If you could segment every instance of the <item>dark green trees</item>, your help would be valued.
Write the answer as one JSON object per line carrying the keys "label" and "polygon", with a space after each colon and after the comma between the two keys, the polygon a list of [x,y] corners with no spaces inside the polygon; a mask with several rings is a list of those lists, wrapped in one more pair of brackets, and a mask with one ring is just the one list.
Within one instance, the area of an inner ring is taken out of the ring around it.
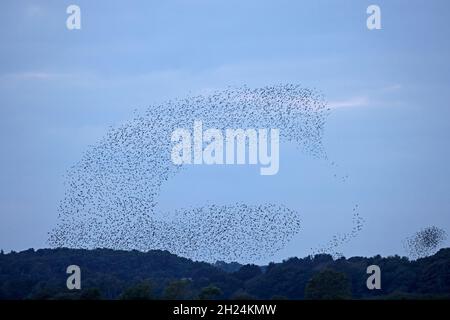
{"label": "dark green trees", "polygon": [[305,291],[305,298],[308,299],[320,300],[327,299],[325,300],[347,299],[351,299],[351,289],[350,282],[346,275],[342,273],[331,270],[324,270],[314,275],[311,279],[306,286]]}
{"label": "dark green trees", "polygon": [[164,291],[163,297],[166,299],[171,300],[180,300],[192,298],[189,286],[190,288],[191,281],[188,279],[183,279],[179,280],[171,281],[167,286]]}
{"label": "dark green trees", "polygon": [[222,291],[217,287],[213,285],[209,285],[209,286],[202,288],[202,289],[198,297],[201,300],[209,300],[216,299],[222,295]]}
{"label": "dark green trees", "polygon": [[142,282],[137,284],[125,290],[120,297],[120,299],[125,300],[149,300],[154,298],[153,293],[152,284],[148,281],[144,281]]}
{"label": "dark green trees", "polygon": [[[218,268],[208,263],[196,262],[161,251],[150,251],[145,253],[136,251],[118,251],[106,249],[89,250],[71,249],[51,249],[31,250],[15,253],[0,254],[0,300],[9,299],[185,299],[339,299],[351,298],[356,299],[450,299],[450,249],[441,249],[436,255],[413,261],[396,256],[386,257],[377,256],[369,258],[359,257],[334,259],[326,254],[303,258],[291,258],[279,263],[272,263],[266,266],[247,265],[243,266],[233,265],[231,269]],[[67,275],[66,270],[68,265],[75,263],[81,266],[82,272],[82,290],[68,290],[66,286]],[[381,269],[382,290],[368,290],[366,283],[367,278],[366,267],[373,264],[378,265]]]}

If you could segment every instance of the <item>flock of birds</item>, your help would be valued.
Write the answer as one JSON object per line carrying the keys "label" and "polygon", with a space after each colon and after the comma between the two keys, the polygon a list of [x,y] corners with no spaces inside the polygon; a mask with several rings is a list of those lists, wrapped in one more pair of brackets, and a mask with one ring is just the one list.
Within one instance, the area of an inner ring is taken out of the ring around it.
{"label": "flock of birds", "polygon": [[420,230],[410,237],[405,240],[405,248],[408,253],[408,256],[413,259],[417,259],[425,257],[434,254],[438,250],[441,245],[447,238],[446,232],[442,229],[435,226],[430,226],[432,227],[427,227]]}
{"label": "flock of birds", "polygon": [[[272,203],[253,205],[234,203],[227,205],[205,205],[193,208],[178,209],[174,214],[162,215],[157,205],[161,186],[184,167],[171,162],[171,132],[177,128],[191,128],[194,120],[202,120],[204,127],[221,129],[232,128],[280,128],[280,140],[294,142],[302,151],[319,158],[326,158],[322,143],[323,129],[329,110],[322,94],[318,91],[288,84],[254,89],[246,87],[231,88],[208,95],[200,95],[172,101],[148,108],[145,113],[115,128],[111,128],[98,144],[89,148],[78,163],[69,169],[65,180],[66,192],[59,206],[58,224],[49,234],[49,245],[56,247],[135,249],[145,251],[152,249],[168,250],[173,253],[197,260],[212,261],[216,260],[245,262],[254,261],[268,256],[280,249],[300,231],[300,218],[297,212],[282,205]],[[356,215],[356,231],[333,240],[332,248],[356,235],[361,226],[361,219]]]}

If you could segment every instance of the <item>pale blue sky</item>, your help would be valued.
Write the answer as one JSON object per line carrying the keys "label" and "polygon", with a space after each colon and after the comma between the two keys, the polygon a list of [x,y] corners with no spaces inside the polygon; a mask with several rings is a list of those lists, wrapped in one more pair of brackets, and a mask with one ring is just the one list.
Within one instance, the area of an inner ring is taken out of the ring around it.
{"label": "pale blue sky", "polygon": [[[222,202],[237,201],[257,202],[262,199],[284,203],[302,214],[304,229],[275,259],[308,254],[309,248],[324,244],[333,234],[350,230],[352,209],[356,203],[367,223],[359,237],[342,248],[344,255],[403,254],[402,240],[424,226],[437,225],[450,233],[450,149],[450,40],[449,1],[439,1],[274,1],[19,1],[5,0],[0,6],[0,248],[19,250],[46,246],[47,233],[56,223],[57,205],[63,194],[63,173],[78,160],[90,144],[95,144],[108,128],[131,118],[135,109],[139,112],[152,104],[193,93],[203,93],[233,85],[263,86],[281,83],[296,83],[321,89],[334,109],[326,125],[324,140],[328,155],[340,166],[334,170],[326,162],[308,158],[286,145],[280,151],[280,170],[278,176],[260,177],[256,168],[191,168],[164,186],[161,207],[165,209],[210,201]],[[373,2],[381,7],[383,30],[369,31],[366,27],[366,7]],[[70,3],[81,6],[82,29],[77,31],[66,30],[66,8]],[[333,178],[335,171],[350,176],[344,184]],[[220,191],[213,187],[218,178],[222,181]],[[174,200],[173,191],[183,195]]]}

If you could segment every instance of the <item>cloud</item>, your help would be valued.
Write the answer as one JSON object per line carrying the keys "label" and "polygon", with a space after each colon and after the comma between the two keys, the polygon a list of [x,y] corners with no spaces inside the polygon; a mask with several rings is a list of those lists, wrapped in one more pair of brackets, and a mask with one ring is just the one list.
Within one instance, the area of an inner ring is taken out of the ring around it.
{"label": "cloud", "polygon": [[71,77],[71,74],[60,73],[38,72],[19,72],[21,73],[16,73],[4,74],[0,76],[0,79],[7,80],[58,80],[62,78],[66,78]]}
{"label": "cloud", "polygon": [[34,4],[27,6],[25,10],[28,17],[34,17],[41,16],[44,12],[43,8]]}
{"label": "cloud", "polygon": [[364,107],[369,105],[369,98],[366,96],[356,96],[348,99],[342,100],[331,101],[329,102],[329,106],[331,109],[344,108]]}
{"label": "cloud", "polygon": [[389,92],[401,90],[404,87],[400,84],[392,84],[394,85],[387,86],[382,89],[383,92]]}

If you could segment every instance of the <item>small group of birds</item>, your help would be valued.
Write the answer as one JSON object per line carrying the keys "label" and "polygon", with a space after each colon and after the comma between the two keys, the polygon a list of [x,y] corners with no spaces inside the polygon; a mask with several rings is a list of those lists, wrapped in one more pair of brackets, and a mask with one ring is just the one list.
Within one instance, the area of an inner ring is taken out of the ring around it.
{"label": "small group of birds", "polygon": [[364,218],[360,215],[359,210],[359,206],[357,203],[352,210],[352,228],[350,231],[343,233],[338,233],[332,236],[332,237],[327,243],[316,248],[311,248],[311,252],[310,255],[311,257],[318,254],[328,254],[332,255],[334,259],[337,259],[344,256],[340,250],[344,244],[348,243],[358,235],[362,231],[364,224]]}
{"label": "small group of birds", "polygon": [[[232,128],[280,128],[280,139],[296,143],[302,151],[314,157],[326,159],[322,139],[325,121],[329,113],[325,99],[319,91],[291,84],[252,89],[245,87],[230,88],[207,95],[192,96],[149,107],[144,113],[117,127],[111,128],[101,140],[85,152],[80,161],[68,170],[66,178],[66,193],[59,206],[58,224],[49,234],[49,245],[57,247],[132,249],[142,250],[161,249],[197,260],[212,261],[216,260],[246,262],[262,259],[280,249],[300,231],[300,218],[297,212],[279,204],[267,204],[251,205],[233,202],[228,205],[205,205],[194,208],[185,208],[164,216],[158,206],[158,198],[162,185],[184,167],[171,162],[171,133],[177,128],[191,127],[194,121],[201,120],[205,127],[221,129]],[[176,205],[181,206],[175,193],[172,198]],[[205,203],[209,199],[199,199]]]}

